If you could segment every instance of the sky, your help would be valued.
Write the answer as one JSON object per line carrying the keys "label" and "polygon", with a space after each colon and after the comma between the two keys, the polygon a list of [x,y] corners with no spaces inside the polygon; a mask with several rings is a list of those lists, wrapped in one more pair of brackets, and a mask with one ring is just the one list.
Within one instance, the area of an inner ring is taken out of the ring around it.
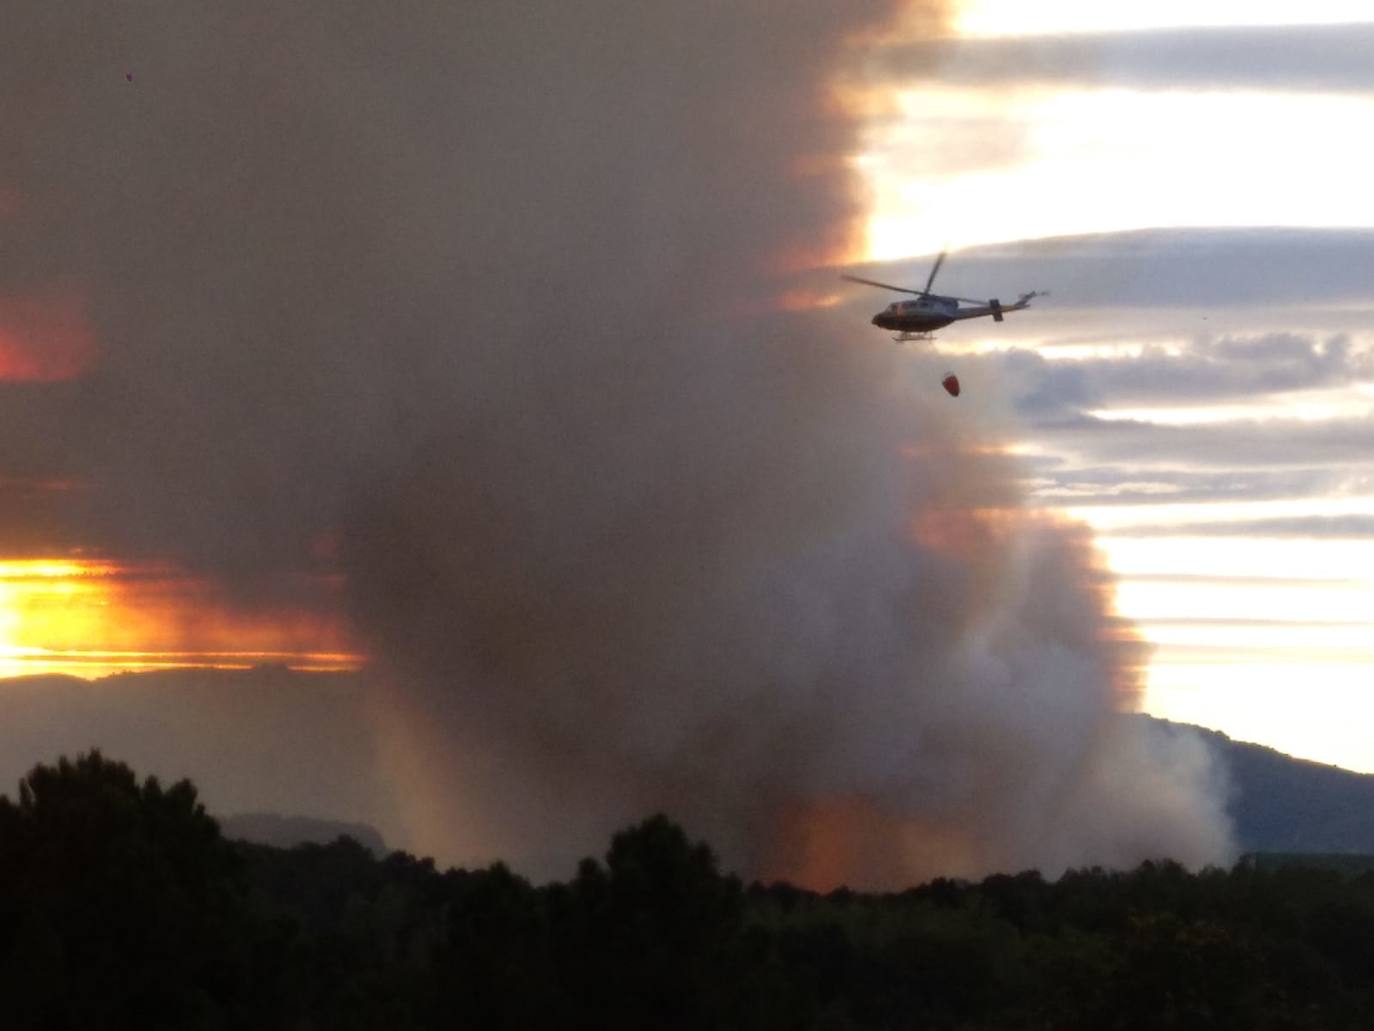
{"label": "sky", "polygon": [[[936,345],[976,398],[985,386],[1006,406],[1005,441],[1022,460],[1032,499],[1087,522],[1118,581],[1115,606],[1152,645],[1142,706],[1154,715],[1207,726],[1317,760],[1374,772],[1374,529],[1374,196],[1368,187],[1374,83],[1368,64],[1374,21],[1364,3],[1142,2],[1099,3],[968,0],[940,40],[897,40],[873,62],[872,81],[892,92],[856,160],[872,194],[863,273],[886,282],[919,283],[939,249],[953,249],[938,286],[965,297],[1048,289],[1052,295],[1000,326],[975,321],[943,331]],[[856,316],[890,299],[857,287],[843,302]]]}

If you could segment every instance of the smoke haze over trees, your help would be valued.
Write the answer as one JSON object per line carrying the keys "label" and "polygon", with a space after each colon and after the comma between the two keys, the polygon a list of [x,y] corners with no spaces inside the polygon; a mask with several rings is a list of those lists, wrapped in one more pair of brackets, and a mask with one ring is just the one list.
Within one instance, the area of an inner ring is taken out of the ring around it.
{"label": "smoke haze over trees", "polygon": [[15,145],[0,156],[6,238],[0,291],[73,297],[95,343],[89,370],[71,382],[6,386],[27,405],[4,430],[9,456],[80,484],[73,534],[114,554],[170,558],[250,601],[315,605],[320,576],[341,576],[348,617],[372,660],[385,775],[406,807],[407,840],[447,861],[505,857],[552,876],[643,812],[669,810],[716,843],[733,868],[824,886],[897,884],[935,873],[1135,861],[1164,853],[1196,865],[1229,853],[1221,792],[1205,752],[1189,740],[1122,728],[1114,713],[1132,703],[1140,648],[1109,624],[1106,584],[1085,531],[1025,511],[1009,458],[983,446],[977,405],[939,394],[937,366],[796,295],[804,270],[845,258],[863,208],[850,166],[861,122],[834,85],[863,71],[864,45],[902,15],[933,20],[932,4],[739,3],[415,4],[394,10],[363,3],[107,4],[90,1],[16,11],[8,24],[0,120]]}
{"label": "smoke haze over trees", "polygon": [[[369,705],[376,685],[361,673],[305,673],[266,668],[254,670],[188,670],[120,676],[93,682],[73,678],[31,677],[0,680],[0,785],[17,782],[38,758],[100,746],[146,772],[168,779],[190,776],[227,836],[278,845],[325,841],[347,833],[378,855],[404,836],[397,799],[389,790]],[[1163,724],[1149,716],[1130,714],[1117,719],[1142,725],[1129,733],[1201,739],[1228,786],[1226,810],[1238,851],[1374,852],[1374,777],[1291,758],[1275,751],[1193,727]],[[282,822],[263,815],[269,811],[293,817]],[[329,746],[303,749],[303,740]],[[518,873],[538,873],[517,863]]]}

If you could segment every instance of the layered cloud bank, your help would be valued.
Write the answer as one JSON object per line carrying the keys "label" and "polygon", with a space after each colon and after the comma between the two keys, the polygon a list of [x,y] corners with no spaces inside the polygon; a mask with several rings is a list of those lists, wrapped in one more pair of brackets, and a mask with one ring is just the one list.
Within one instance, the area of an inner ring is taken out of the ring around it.
{"label": "layered cloud bank", "polygon": [[30,96],[0,108],[25,144],[0,163],[0,184],[16,199],[0,273],[17,292],[49,278],[79,284],[99,353],[90,374],[46,396],[64,437],[52,461],[83,484],[83,536],[115,552],[174,557],[248,598],[291,599],[320,567],[342,573],[356,635],[373,656],[386,759],[416,848],[455,862],[509,857],[533,873],[559,874],[625,822],[663,808],[720,846],[733,868],[812,883],[899,884],[935,874],[1177,857],[1196,864],[1227,854],[1220,796],[1201,747],[1111,719],[1131,698],[1139,648],[1108,619],[1106,586],[1084,532],[1025,511],[1013,467],[981,443],[976,406],[938,392],[939,366],[870,337],[866,321],[804,305],[796,273],[844,254],[862,210],[849,165],[859,127],[830,85],[900,13],[896,4],[724,4],[609,3],[469,5],[248,4],[221,11],[168,3],[115,12],[92,2],[19,18],[14,76]]}
{"label": "layered cloud bank", "polygon": [[[987,332],[966,331],[956,371],[967,382],[1000,381],[1010,401],[1009,429],[1025,455],[1031,497],[1088,518],[1120,579],[1117,602],[1152,644],[1147,704],[1152,713],[1221,729],[1238,738],[1263,741],[1296,755],[1364,770],[1374,768],[1368,742],[1346,729],[1367,722],[1362,685],[1369,677],[1372,582],[1369,578],[1369,513],[1374,496],[1370,388],[1374,367],[1370,232],[1365,229],[1251,229],[1159,229],[1017,242],[960,251],[949,264],[949,288],[956,293],[1029,282],[1055,291],[1046,308]],[[920,274],[928,258],[867,270],[876,278],[897,282]],[[855,296],[847,303],[857,319],[869,300]]]}
{"label": "layered cloud bank", "polygon": [[979,87],[1086,84],[1138,89],[1278,89],[1331,92],[1366,91],[1374,84],[1366,56],[1374,40],[1374,26],[1367,24],[1327,24],[1212,28],[1198,27],[1038,36],[1003,36],[897,44],[885,50],[880,63],[894,79],[908,84],[914,79]]}

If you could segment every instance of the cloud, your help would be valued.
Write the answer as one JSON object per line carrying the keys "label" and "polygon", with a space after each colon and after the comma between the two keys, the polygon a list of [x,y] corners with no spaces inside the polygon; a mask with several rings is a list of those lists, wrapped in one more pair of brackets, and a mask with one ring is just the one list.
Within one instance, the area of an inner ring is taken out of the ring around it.
{"label": "cloud", "polygon": [[[1135,621],[1140,625],[1156,628],[1182,627],[1248,628],[1304,629],[1318,627],[1327,628],[1356,629],[1374,626],[1367,620],[1315,620],[1272,618],[1234,618],[1177,617],[1173,618],[1152,618]],[[1340,581],[1324,580],[1275,581],[1271,579],[1262,581],[1267,586],[1302,584],[1306,585],[1317,584],[1329,586]],[[1252,582],[1257,578],[1249,578],[1247,582]]]}
{"label": "cloud", "polygon": [[1052,36],[971,38],[895,45],[884,50],[876,64],[890,80],[999,88],[1029,85],[1065,85],[1143,89],[1233,90],[1238,89],[1360,93],[1374,88],[1374,74],[1367,57],[1374,44],[1374,24],[1176,29]]}
{"label": "cloud", "polygon": [[1230,519],[1112,527],[1111,536],[1204,536],[1330,539],[1361,539],[1374,538],[1374,517],[1355,514],[1339,515]]}
{"label": "cloud", "polygon": [[1248,502],[1300,497],[1321,497],[1343,492],[1352,493],[1374,481],[1350,476],[1343,470],[1248,469],[1218,470],[1156,465],[1146,469],[1096,465],[1079,466],[1068,461],[1063,455],[1053,462],[1036,463],[1027,478],[1037,502],[1049,505],[1166,505],[1203,502]]}
{"label": "cloud", "polygon": [[1154,574],[1146,573],[1133,573],[1130,578],[1131,582],[1195,585],[1224,583],[1228,585],[1245,585],[1259,587],[1329,587],[1334,586],[1363,588],[1367,582],[1363,579],[1321,578],[1306,578],[1286,576],[1194,574],[1171,572]]}
{"label": "cloud", "polygon": [[1339,335],[1320,339],[1293,333],[1272,333],[1251,337],[1201,337],[1172,345],[1148,344],[1136,352],[1110,357],[1047,359],[1033,351],[1011,348],[994,359],[1004,366],[1017,410],[1032,421],[1063,410],[1150,403],[1171,407],[1258,399],[1274,393],[1353,384],[1374,377],[1374,350],[1353,347],[1349,336]]}
{"label": "cloud", "polygon": [[1046,420],[1037,426],[1037,438],[1055,446],[1090,455],[1097,461],[1128,462],[1138,469],[1160,464],[1221,467],[1232,469],[1314,468],[1324,465],[1351,473],[1368,472],[1374,441],[1374,420],[1367,418],[1337,418],[1315,421],[1286,418],[1246,419],[1216,424],[1166,425],[1140,420],[1076,415]]}

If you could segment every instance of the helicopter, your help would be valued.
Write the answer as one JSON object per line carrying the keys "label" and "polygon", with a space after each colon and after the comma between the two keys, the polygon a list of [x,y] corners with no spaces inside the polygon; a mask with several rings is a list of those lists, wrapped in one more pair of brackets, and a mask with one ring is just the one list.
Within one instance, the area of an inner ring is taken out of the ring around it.
{"label": "helicopter", "polygon": [[[897,331],[893,339],[899,343],[915,340],[932,340],[934,331],[958,321],[990,315],[997,322],[1003,321],[1004,313],[1028,308],[1033,297],[1048,295],[1046,291],[1032,291],[1021,295],[1014,303],[1005,305],[995,298],[985,301],[935,294],[930,289],[948,253],[943,250],[937,257],[924,289],[918,290],[896,286],[850,275],[842,275],[843,279],[862,284],[914,295],[916,300],[894,302],[871,319],[872,323],[880,328]],[[974,306],[961,308],[960,302]]]}

